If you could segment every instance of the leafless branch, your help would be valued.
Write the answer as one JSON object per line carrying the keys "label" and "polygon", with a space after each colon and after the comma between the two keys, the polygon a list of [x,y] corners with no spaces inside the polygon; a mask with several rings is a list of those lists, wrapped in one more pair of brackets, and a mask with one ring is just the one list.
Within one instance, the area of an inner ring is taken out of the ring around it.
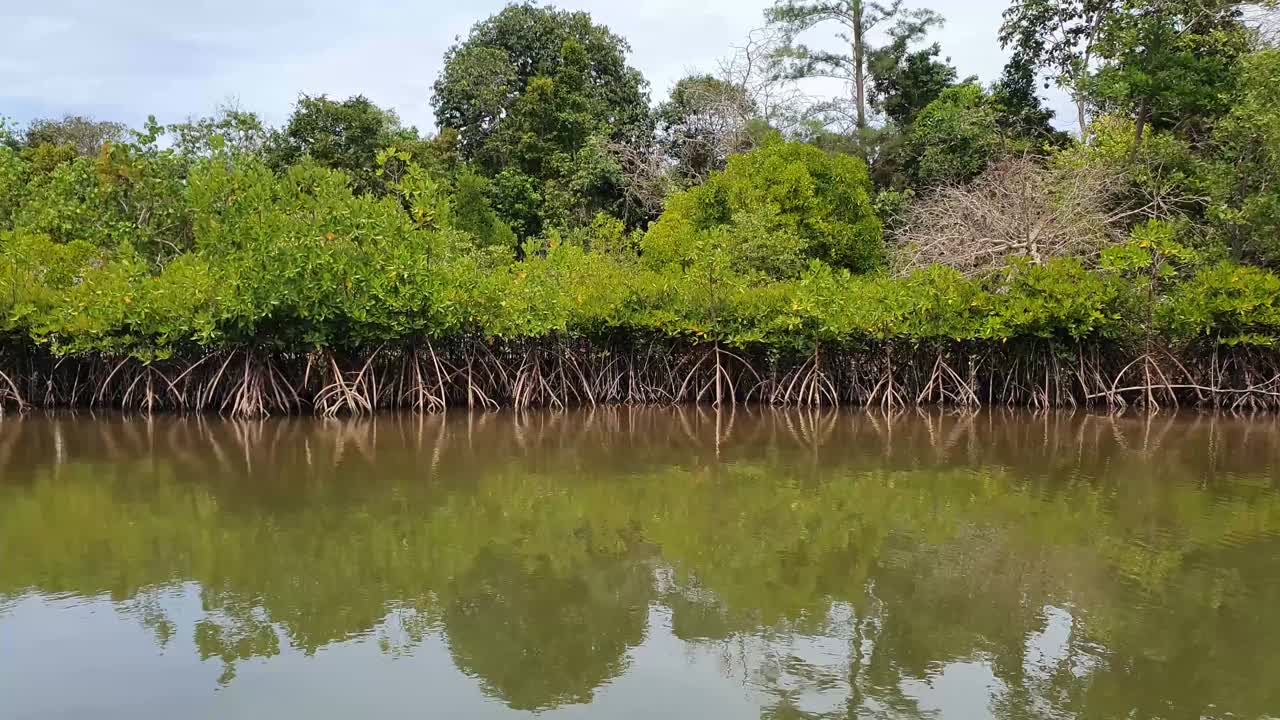
{"label": "leafless branch", "polygon": [[624,199],[629,209],[635,208],[648,218],[655,218],[662,212],[664,198],[677,187],[671,158],[656,144],[643,142],[618,142],[609,144],[607,149],[617,160],[622,170]]}
{"label": "leafless branch", "polygon": [[951,266],[972,277],[999,268],[1011,257],[1026,257],[1037,264],[1062,255],[1094,259],[1103,248],[1122,239],[1130,217],[1141,210],[1118,208],[1115,200],[1125,188],[1124,176],[1102,166],[1046,167],[1027,157],[998,163],[971,183],[946,185],[936,189],[909,208],[902,229],[897,233],[894,263],[896,271],[902,273],[934,264]]}

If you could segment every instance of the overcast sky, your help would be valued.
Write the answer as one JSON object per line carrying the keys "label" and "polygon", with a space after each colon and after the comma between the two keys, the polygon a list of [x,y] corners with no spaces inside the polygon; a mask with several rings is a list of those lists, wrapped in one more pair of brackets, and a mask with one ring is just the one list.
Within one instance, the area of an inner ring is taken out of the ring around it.
{"label": "overcast sky", "polygon": [[[425,131],[434,126],[428,97],[445,50],[475,22],[503,8],[502,0],[446,2],[439,0],[315,0],[308,2],[269,0],[128,0],[45,0],[0,3],[0,115],[19,121],[73,113],[138,124],[153,112],[163,123],[209,113],[231,99],[276,125],[283,120],[300,92],[341,98],[360,92]],[[631,63],[647,76],[655,103],[686,70],[709,69],[753,28],[761,25],[768,0],[578,0],[555,3],[558,7],[586,10],[632,44]],[[995,38],[1005,0],[917,0],[944,14],[948,23],[933,35],[964,77],[975,73],[986,83],[998,76],[1005,57]],[[1069,127],[1070,114],[1059,96],[1054,99],[1059,124]]]}

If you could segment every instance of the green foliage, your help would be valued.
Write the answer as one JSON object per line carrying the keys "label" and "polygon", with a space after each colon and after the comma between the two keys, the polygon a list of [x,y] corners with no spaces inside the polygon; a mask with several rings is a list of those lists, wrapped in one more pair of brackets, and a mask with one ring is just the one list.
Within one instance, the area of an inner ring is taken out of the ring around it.
{"label": "green foliage", "polygon": [[572,231],[568,236],[573,242],[589,252],[604,253],[621,260],[636,258],[639,250],[639,233],[629,232],[622,220],[600,212],[589,225]]}
{"label": "green foliage", "polygon": [[[1115,14],[1118,4],[1115,0],[1014,0],[1004,12],[999,37],[1002,48],[1012,47],[1013,59],[1024,68],[1033,68],[1032,76],[1038,71],[1050,77],[1059,87],[1068,91],[1076,106],[1078,130],[1082,138],[1087,134],[1089,122],[1087,111],[1090,99],[1088,92],[1093,50],[1102,26]],[[1026,76],[1026,69],[1021,69],[1018,74]]]}
{"label": "green foliage", "polygon": [[1054,129],[1051,123],[1055,114],[1052,110],[1045,108],[1037,91],[1038,87],[1035,68],[1016,52],[1006,64],[998,81],[992,86],[991,93],[993,100],[998,107],[997,122],[1002,132],[1010,137],[1019,138],[1041,143],[1046,142],[1056,145],[1065,145],[1069,139],[1065,133]]}
{"label": "green foliage", "polygon": [[1280,49],[1265,49],[1242,60],[1237,92],[1232,96],[1230,112],[1215,126],[1213,137],[1216,153],[1212,161],[1209,216],[1215,230],[1231,250],[1233,257],[1262,263],[1270,267],[1280,267],[1280,169],[1280,83],[1275,82],[1280,73]]}
{"label": "green foliage", "polygon": [[0,149],[0,228],[9,227],[21,232],[46,235],[58,242],[82,241],[107,249],[126,244],[135,249],[146,262],[159,265],[190,247],[190,223],[182,192],[187,163],[173,151],[140,144],[107,144],[93,157],[78,156],[69,146],[42,145],[25,148],[18,157],[7,149]]}
{"label": "green foliage", "polygon": [[0,148],[6,148],[12,150],[17,150],[21,148],[22,144],[21,138],[19,132],[15,123],[10,119],[0,115]]}
{"label": "green foliage", "polygon": [[[480,161],[485,170],[493,171],[502,164],[503,144],[489,145],[490,136],[503,130],[508,120],[521,123],[522,97],[536,77],[555,83],[564,75],[582,75],[569,80],[572,99],[591,122],[608,124],[621,133],[644,126],[648,116],[644,80],[638,72],[626,64],[627,43],[605,27],[593,24],[588,14],[526,4],[513,4],[472,28],[466,40],[447,51],[444,68],[434,87],[433,103],[441,127],[457,129],[464,157]],[[566,43],[578,48],[566,58]]]}
{"label": "green foliage", "polygon": [[648,230],[642,245],[646,258],[657,265],[674,264],[688,267],[711,254],[723,253],[730,264],[739,269],[752,269],[773,277],[793,277],[810,258],[857,272],[869,272],[883,263],[881,227],[871,203],[870,184],[865,165],[856,158],[828,154],[810,146],[776,141],[752,152],[731,158],[725,172],[713,174],[706,183],[671,197],[665,214]]}
{"label": "green foliage", "polygon": [[0,230],[12,227],[13,218],[25,198],[29,176],[32,170],[31,163],[24,160],[16,149],[8,146],[0,145]]}
{"label": "green foliage", "polygon": [[458,230],[470,235],[477,247],[497,249],[508,255],[518,242],[515,234],[493,209],[491,199],[491,185],[488,180],[468,170],[462,170],[454,181],[452,197],[453,226]]}
{"label": "green foliage", "polygon": [[1204,212],[1204,201],[1208,194],[1211,167],[1192,145],[1172,132],[1162,130],[1146,133],[1140,144],[1136,143],[1135,122],[1121,116],[1102,116],[1090,124],[1088,144],[1074,144],[1053,152],[1050,162],[1085,170],[1100,178],[1105,178],[1116,194],[1109,202],[1116,214],[1137,220],[1155,213],[1162,219],[1178,223],[1182,241],[1194,245],[1207,244],[1199,224]]}
{"label": "green foliage", "polygon": [[950,268],[930,268],[902,278],[861,274],[878,267],[883,247],[862,161],[794,143],[776,142],[731,160],[726,171],[670,199],[667,211],[640,241],[643,257],[635,258],[636,237],[619,219],[601,214],[577,230],[526,244],[523,261],[511,261],[509,236],[486,205],[483,179],[461,175],[453,183],[392,152],[380,156],[384,196],[354,194],[347,174],[306,161],[278,174],[253,155],[217,153],[196,160],[168,202],[188,224],[190,237],[182,251],[157,261],[142,249],[146,228],[109,222],[99,172],[131,182],[147,176],[149,162],[169,162],[132,148],[118,157],[65,161],[18,199],[18,229],[0,231],[0,315],[6,344],[40,345],[57,354],[131,356],[149,360],[246,346],[262,352],[356,349],[468,334],[514,340],[560,336],[598,338],[661,336],[804,353],[816,344],[1116,341],[1152,332],[1173,338],[1210,337],[1262,346],[1280,337],[1274,318],[1275,275],[1229,264],[1196,273],[1201,255],[1182,244],[1175,224],[1140,225],[1129,244],[1106,250],[1099,271],[1068,258],[1037,265],[1019,263],[984,281],[966,279]]}
{"label": "green foliage", "polygon": [[192,157],[206,156],[221,151],[259,155],[265,152],[271,139],[271,133],[256,114],[231,107],[219,109],[217,114],[170,125],[165,130],[173,135],[173,144],[180,154]]}
{"label": "green foliage", "polygon": [[805,300],[795,305],[813,314],[817,322],[815,330],[820,340],[836,343],[854,341],[927,343],[973,339],[981,336],[984,311],[988,304],[988,295],[980,286],[948,268],[934,267],[904,278],[892,278],[885,276],[858,277],[836,272],[812,271],[802,278],[798,295]]}
{"label": "green foliage", "polygon": [[873,78],[869,95],[872,105],[900,128],[908,128],[920,112],[956,81],[957,73],[948,60],[937,60],[942,48],[936,43],[924,49],[910,51],[907,38],[896,38],[892,44],[873,53],[870,63]]}
{"label": "green foliage", "polygon": [[459,150],[481,175],[494,179],[494,206],[521,238],[535,237],[548,229],[586,224],[600,210],[617,210],[621,197],[621,172],[601,147],[607,141],[624,139],[648,131],[649,119],[646,85],[640,73],[626,64],[627,43],[604,27],[593,24],[588,14],[522,4],[512,5],[473,27],[466,40],[448,50],[432,99],[440,127],[457,132]]}
{"label": "green foliage", "polygon": [[1177,226],[1167,221],[1149,220],[1135,227],[1126,243],[1105,248],[1101,255],[1101,267],[1106,271],[1119,274],[1130,280],[1146,280],[1154,290],[1180,276],[1187,268],[1196,265],[1200,259],[1198,253],[1177,241]]}
{"label": "green foliage", "polygon": [[28,147],[37,147],[42,145],[61,146],[69,146],[78,156],[89,157],[97,155],[105,145],[127,142],[128,130],[123,124],[106,121],[98,121],[87,117],[75,115],[68,115],[60,119],[37,119],[28,126],[22,138],[23,144]]}
{"label": "green foliage", "polygon": [[[302,96],[284,129],[269,132],[255,115],[235,110],[162,128],[153,118],[139,131],[78,117],[34,123],[23,135],[0,129],[0,326],[7,346],[40,347],[61,355],[132,356],[146,360],[235,348],[290,354],[413,343],[432,338],[666,338],[805,354],[817,344],[1068,343],[1137,338],[1266,346],[1279,337],[1273,318],[1274,274],[1221,260],[1280,267],[1280,90],[1280,51],[1245,52],[1248,36],[1231,7],[1172,4],[1019,0],[1006,16],[1005,38],[1015,55],[989,93],[957,76],[935,45],[911,50],[939,17],[891,5],[785,0],[768,12],[787,37],[773,69],[798,76],[839,67],[850,80],[870,83],[870,100],[892,123],[850,135],[816,123],[793,131],[808,143],[783,141],[755,116],[760,87],[696,74],[681,80],[651,118],[642,77],[626,63],[627,43],[583,13],[515,4],[477,25],[448,55],[433,98],[442,133],[428,140],[361,95],[342,101]],[[1103,253],[1099,269],[1069,256],[1040,265],[1019,261],[978,282],[938,266],[897,278],[884,276],[885,234],[932,185],[969,182],[1003,154],[1029,152],[1081,179],[1080,186],[1041,191],[1094,193],[1081,202],[1133,237]],[[624,201],[618,146],[626,141],[670,163],[682,186],[651,226]],[[1101,115],[1089,125],[1087,142],[1066,144],[1036,94],[1037,73],[1049,69]],[[842,24],[854,35],[891,21],[889,45],[877,49],[858,37],[853,58],[801,46],[797,35],[820,23]],[[1081,48],[1096,40],[1096,58],[1087,68]]]}
{"label": "green foliage", "polygon": [[[273,135],[266,150],[274,169],[281,171],[307,157],[325,167],[348,172],[357,191],[381,191],[383,187],[376,174],[376,156],[379,151],[392,146],[419,155],[425,152],[425,144],[419,138],[416,129],[403,127],[394,112],[380,108],[360,94],[341,101],[332,100],[323,95],[313,96],[302,95],[284,128]],[[205,130],[197,126],[192,132],[179,128],[179,140],[188,141],[188,135],[198,136]],[[246,118],[231,118],[231,129],[244,124]]]}
{"label": "green foliage", "polygon": [[226,343],[280,348],[358,345],[413,335],[440,319],[430,298],[436,284],[429,275],[430,264],[440,258],[453,237],[440,191],[425,174],[411,173],[396,189],[408,198],[408,212],[398,197],[354,196],[344,174],[309,163],[292,167],[282,176],[275,175],[258,160],[246,160],[232,164],[209,162],[198,167],[191,177],[197,248],[215,264],[218,276],[217,328]]}
{"label": "green foliage", "polygon": [[991,161],[997,157],[1002,147],[1001,135],[997,122],[997,105],[981,88],[974,84],[963,84],[945,90],[919,114],[906,136],[903,151],[908,160],[908,171],[917,182],[925,185],[969,180],[981,173]]}
{"label": "green foliage", "polygon": [[1000,33],[1001,46],[1012,47],[1016,62],[1045,73],[1073,95],[1081,139],[1089,137],[1091,110],[1106,115],[1122,115],[1133,120],[1135,145],[1140,145],[1146,129],[1175,130],[1181,139],[1201,142],[1217,118],[1227,111],[1241,56],[1247,53],[1257,35],[1244,21],[1243,6],[1231,2],[1190,0],[1015,0],[1005,14]]}
{"label": "green foliage", "polygon": [[1098,274],[1090,272],[1076,258],[1059,258],[1042,265],[1022,264],[1012,266],[1005,281],[1004,292],[988,322],[988,335],[1003,342],[1021,338],[1038,338],[1077,341],[1087,338],[1115,338],[1132,331],[1123,323],[1126,319],[1114,314],[1120,287]]}
{"label": "green foliage", "polygon": [[1274,347],[1280,340],[1280,276],[1258,268],[1222,263],[1201,270],[1178,288],[1161,308],[1161,320],[1170,337],[1212,345]]}
{"label": "green foliage", "polygon": [[1241,22],[1238,6],[1233,3],[1171,0],[1123,0],[1099,27],[1095,51],[1103,62],[1087,85],[1094,104],[1104,111],[1123,112],[1136,119],[1136,136],[1139,143],[1145,124],[1161,130],[1177,127],[1181,133],[1195,137],[1200,129],[1225,112],[1235,80],[1235,65],[1248,48],[1251,35]]}
{"label": "green foliage", "polygon": [[0,311],[4,312],[0,327],[5,335],[27,332],[57,309],[68,291],[102,259],[100,250],[85,242],[57,243],[42,235],[0,231]]}

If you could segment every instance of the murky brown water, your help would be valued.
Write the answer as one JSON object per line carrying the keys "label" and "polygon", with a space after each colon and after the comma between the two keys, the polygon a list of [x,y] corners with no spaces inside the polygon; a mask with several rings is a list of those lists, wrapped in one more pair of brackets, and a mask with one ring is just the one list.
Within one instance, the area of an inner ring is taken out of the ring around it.
{"label": "murky brown water", "polygon": [[1254,718],[1280,715],[1280,426],[1276,420],[1190,416],[1117,419],[1087,415],[826,413],[616,409],[564,414],[393,417],[343,422],[36,417],[0,419],[0,718],[503,717],[537,710],[553,716],[630,717]]}

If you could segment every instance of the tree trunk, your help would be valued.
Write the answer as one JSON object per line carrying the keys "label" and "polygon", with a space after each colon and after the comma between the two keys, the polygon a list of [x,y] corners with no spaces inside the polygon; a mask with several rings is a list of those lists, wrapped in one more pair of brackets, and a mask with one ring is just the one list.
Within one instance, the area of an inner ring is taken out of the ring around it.
{"label": "tree trunk", "polygon": [[1136,118],[1135,127],[1134,143],[1130,153],[1130,161],[1136,161],[1138,154],[1148,117],[1148,110],[1146,104],[1144,103],[1139,106],[1139,110]]}
{"label": "tree trunk", "polygon": [[1084,81],[1088,76],[1094,39],[1097,35],[1103,21],[1104,13],[1103,8],[1096,8],[1089,24],[1089,30],[1086,36],[1082,64],[1073,86],[1077,108],[1078,120],[1082,143],[1087,143],[1088,122],[1084,89]]}
{"label": "tree trunk", "polygon": [[863,130],[867,127],[865,111],[865,77],[864,54],[865,50],[863,18],[863,0],[853,0],[852,4],[853,26],[851,35],[854,67],[854,99],[856,111],[856,125],[859,130]]}

